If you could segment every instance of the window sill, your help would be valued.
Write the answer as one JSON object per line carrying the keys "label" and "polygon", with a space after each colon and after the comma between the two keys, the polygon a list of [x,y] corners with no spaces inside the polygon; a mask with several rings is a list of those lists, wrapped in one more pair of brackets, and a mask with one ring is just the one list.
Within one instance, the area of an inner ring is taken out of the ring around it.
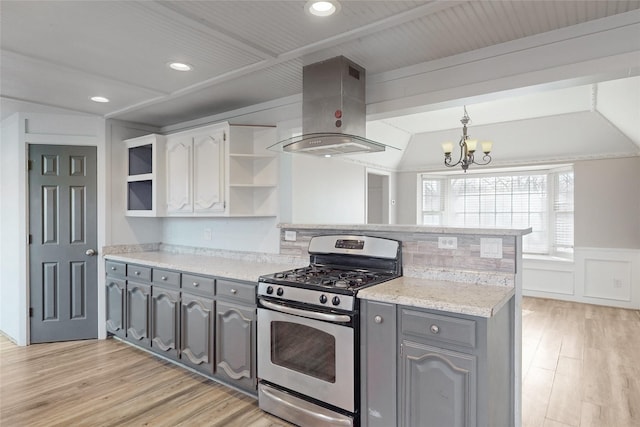
{"label": "window sill", "polygon": [[523,254],[523,260],[530,261],[554,262],[565,263],[574,263],[574,257],[564,257],[549,255],[527,254]]}

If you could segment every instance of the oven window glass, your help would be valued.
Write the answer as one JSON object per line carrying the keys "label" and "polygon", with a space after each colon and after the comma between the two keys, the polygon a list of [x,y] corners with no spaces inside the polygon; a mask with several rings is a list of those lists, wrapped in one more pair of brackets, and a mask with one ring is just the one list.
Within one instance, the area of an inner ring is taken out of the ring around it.
{"label": "oven window glass", "polygon": [[336,354],[335,337],[318,329],[290,322],[274,321],[271,324],[271,360],[274,364],[335,384]]}

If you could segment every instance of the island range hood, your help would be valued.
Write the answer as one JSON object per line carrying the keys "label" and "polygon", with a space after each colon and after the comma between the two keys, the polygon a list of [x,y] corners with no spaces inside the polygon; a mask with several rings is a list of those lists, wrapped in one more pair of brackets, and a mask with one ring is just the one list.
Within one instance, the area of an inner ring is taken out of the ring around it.
{"label": "island range hood", "polygon": [[331,156],[335,155],[369,153],[385,151],[386,147],[395,148],[366,138],[365,69],[342,56],[303,66],[303,134],[281,141],[277,144],[284,152],[309,154],[320,156]]}

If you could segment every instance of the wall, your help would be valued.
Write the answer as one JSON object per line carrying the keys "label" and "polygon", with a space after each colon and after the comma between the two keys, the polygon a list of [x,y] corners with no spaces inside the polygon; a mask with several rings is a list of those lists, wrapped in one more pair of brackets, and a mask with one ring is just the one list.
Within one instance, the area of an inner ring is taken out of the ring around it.
{"label": "wall", "polygon": [[161,241],[168,244],[228,250],[273,253],[278,253],[278,245],[279,233],[277,227],[277,218],[272,217],[264,218],[164,218],[162,224]]}
{"label": "wall", "polygon": [[349,163],[335,158],[325,158],[299,154],[292,159],[292,174],[291,178],[292,190],[292,223],[364,224],[366,220],[365,212],[366,170],[365,166],[353,163]]}
{"label": "wall", "polygon": [[0,197],[2,205],[0,211],[0,331],[21,345],[25,345],[27,337],[27,326],[24,320],[27,305],[26,296],[26,288],[27,274],[25,236],[27,211],[25,194],[26,184],[26,156],[24,144],[20,144],[21,134],[19,124],[19,116],[16,114],[2,121],[0,148]]}
{"label": "wall", "polygon": [[576,162],[574,166],[575,180],[575,246],[589,248],[615,248],[640,249],[640,157],[609,159]]}
{"label": "wall", "polygon": [[413,172],[400,172],[396,174],[397,184],[397,205],[396,212],[397,224],[416,224],[417,222],[418,199],[419,193],[417,173]]}
{"label": "wall", "polygon": [[[0,146],[2,171],[1,176],[2,216],[0,226],[2,230],[2,242],[0,248],[0,257],[2,261],[0,272],[0,330],[11,339],[20,345],[25,345],[29,342],[28,295],[28,249],[27,245],[28,225],[27,203],[28,191],[26,165],[28,144],[83,145],[97,146],[98,212],[98,244],[101,248],[105,243],[106,178],[105,121],[95,116],[31,113],[17,113],[2,121],[2,140]],[[104,292],[98,292],[98,332],[104,336]],[[103,266],[99,263],[98,278],[105,275]],[[100,278],[97,284],[100,290]]]}

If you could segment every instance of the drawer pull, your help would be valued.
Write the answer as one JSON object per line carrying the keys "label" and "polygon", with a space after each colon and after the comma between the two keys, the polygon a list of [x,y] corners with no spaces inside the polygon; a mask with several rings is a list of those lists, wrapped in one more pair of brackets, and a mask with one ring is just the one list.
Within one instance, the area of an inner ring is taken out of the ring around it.
{"label": "drawer pull", "polygon": [[161,280],[166,281],[167,280],[167,276],[161,276]]}
{"label": "drawer pull", "polygon": [[193,286],[196,287],[200,286],[199,285],[199,283],[197,282],[193,282]]}
{"label": "drawer pull", "polygon": [[237,290],[232,288],[230,291],[232,295],[233,294],[235,295],[237,292]]}
{"label": "drawer pull", "polygon": [[133,273],[137,276],[141,275],[140,274],[140,271],[136,271]]}
{"label": "drawer pull", "polygon": [[114,267],[113,265],[111,268],[112,271],[115,271],[116,269],[115,265]]}
{"label": "drawer pull", "polygon": [[434,324],[430,326],[430,331],[434,334],[438,334],[440,331],[439,327],[436,325]]}
{"label": "drawer pull", "polygon": [[382,323],[383,322],[383,318],[379,315],[376,315],[374,318],[374,322],[378,324]]}

